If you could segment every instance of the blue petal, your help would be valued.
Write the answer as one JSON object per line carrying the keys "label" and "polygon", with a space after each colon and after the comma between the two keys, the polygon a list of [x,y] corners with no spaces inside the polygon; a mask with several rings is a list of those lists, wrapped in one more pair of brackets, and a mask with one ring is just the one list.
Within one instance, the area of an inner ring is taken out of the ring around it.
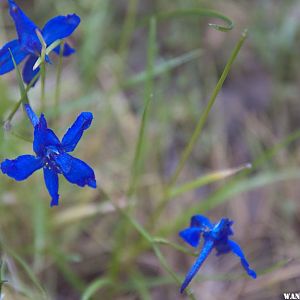
{"label": "blue petal", "polygon": [[237,243],[231,240],[228,241],[228,242],[230,246],[233,253],[237,255],[240,259],[243,267],[246,271],[248,275],[255,279],[257,277],[256,272],[249,268],[249,264],[246,259],[241,248],[240,247]]}
{"label": "blue petal", "polygon": [[195,227],[191,227],[183,230],[179,232],[179,235],[182,239],[193,247],[197,247],[199,243],[200,239],[201,229]]}
{"label": "blue petal", "polygon": [[[66,57],[71,55],[76,52],[75,49],[72,48],[68,43],[64,43],[63,54],[63,56],[67,56]],[[60,45],[53,49],[53,50],[56,54],[60,55],[61,47]]]}
{"label": "blue petal", "polygon": [[42,34],[45,41],[48,47],[50,45],[57,40],[65,38],[71,35],[75,29],[76,29],[80,22],[80,17],[75,14],[70,14],[72,15],[62,16],[57,16],[51,19],[47,22],[42,30]]}
{"label": "blue petal", "polygon": [[211,236],[213,236],[216,240],[220,240],[224,239],[227,240],[228,236],[233,234],[231,227],[233,223],[233,221],[232,221],[227,218],[222,218],[219,222],[215,224],[211,232]]}
{"label": "blue petal", "polygon": [[62,140],[62,147],[63,145],[65,151],[68,152],[72,152],[75,148],[82,136],[84,131],[90,127],[93,117],[92,113],[88,112],[82,112],[77,118],[73,124],[68,130],[64,136]]}
{"label": "blue petal", "polygon": [[21,48],[20,44],[18,40],[12,40],[3,46],[0,50],[0,75],[4,74],[11,71],[14,67],[13,60],[12,60],[10,51],[11,51],[13,56],[16,63],[17,64],[18,64],[29,54],[25,51],[21,50]]}
{"label": "blue petal", "polygon": [[192,215],[190,226],[193,227],[203,227],[203,230],[206,227],[211,229],[213,226],[207,217],[206,217],[202,215],[194,215],[193,217]]}
{"label": "blue petal", "polygon": [[44,178],[46,186],[50,195],[52,199],[50,206],[58,206],[59,195],[58,192],[59,183],[58,178],[58,174],[50,168],[44,167]]}
{"label": "blue petal", "polygon": [[8,176],[13,178],[18,181],[19,181],[23,180],[27,178],[34,172],[39,169],[43,166],[43,163],[41,159],[32,155],[22,155],[13,160],[5,159],[1,164],[1,169],[3,173],[8,175]]}
{"label": "blue petal", "polygon": [[94,172],[91,167],[81,160],[73,157],[67,153],[63,153],[55,157],[55,161],[62,171],[63,174],[68,181],[81,187],[83,187],[87,185],[93,188],[96,188],[96,183],[95,176]]}
{"label": "blue petal", "polygon": [[59,154],[61,155],[56,156],[52,159],[56,160],[54,161],[59,167],[59,168],[63,174],[68,174],[71,170],[73,157],[64,153]]}
{"label": "blue petal", "polygon": [[196,274],[205,260],[208,256],[213,248],[214,244],[215,243],[211,240],[206,240],[208,241],[205,241],[203,248],[196,261],[187,274],[183,283],[180,289],[180,292],[183,293],[183,292]]}
{"label": "blue petal", "polygon": [[34,128],[37,124],[38,126],[39,120],[37,116],[29,104],[24,104],[24,108],[26,112],[29,119],[33,126]]}
{"label": "blue petal", "polygon": [[47,123],[45,118],[43,114],[40,117],[39,122],[34,128],[34,136],[33,149],[35,153],[39,156],[43,156],[47,155],[47,151],[46,147],[56,147],[58,150],[61,146],[60,141],[52,130],[47,128]]}
{"label": "blue petal", "polygon": [[18,35],[20,43],[25,50],[33,54],[38,55],[41,51],[41,44],[37,36],[36,31],[38,28],[24,13],[13,0],[8,0],[9,4],[11,17],[13,18]]}
{"label": "blue petal", "polygon": [[218,256],[224,254],[225,254],[231,251],[231,247],[229,243],[228,242],[228,238],[223,238],[223,239],[216,241],[215,242],[215,248],[217,252],[216,255]]}
{"label": "blue petal", "polygon": [[[39,67],[34,70],[33,71],[33,67],[38,58],[37,56],[31,55],[30,55],[24,66],[22,74],[23,75],[23,79],[26,84],[30,84],[33,79],[39,71],[40,69]],[[33,85],[36,83],[38,78],[37,78],[34,83]]]}

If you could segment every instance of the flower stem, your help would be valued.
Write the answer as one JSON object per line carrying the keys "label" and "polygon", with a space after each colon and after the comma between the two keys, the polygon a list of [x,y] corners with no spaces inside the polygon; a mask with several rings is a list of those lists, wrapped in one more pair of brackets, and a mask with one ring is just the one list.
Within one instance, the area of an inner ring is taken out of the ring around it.
{"label": "flower stem", "polygon": [[[37,61],[40,65],[41,83],[41,100],[40,98],[41,104],[41,111],[44,111],[45,109],[45,86],[46,68],[46,61],[45,61],[47,53],[47,47],[46,42],[45,42],[41,33],[38,29],[36,29],[36,33],[38,38],[39,39],[42,46],[40,57]],[[37,64],[34,68],[38,66]]]}
{"label": "flower stem", "polygon": [[40,75],[40,70],[34,77],[28,85],[26,86],[25,91],[25,92],[18,101],[15,105],[13,109],[7,118],[4,123],[6,123],[11,122],[11,121],[21,105],[24,101],[24,99],[29,90],[31,89],[37,79]]}
{"label": "flower stem", "polygon": [[[151,236],[143,226],[136,220],[130,216],[127,212],[120,208],[115,205],[116,209],[123,215],[140,234],[144,239],[150,243],[153,250],[158,260],[163,268],[174,280],[178,285],[181,285],[181,280],[168,264],[165,258],[159,248],[157,244],[157,240]],[[196,300],[196,299],[191,291],[187,288],[186,290],[188,297],[192,300]]]}
{"label": "flower stem", "polygon": [[63,57],[64,47],[64,43],[63,40],[60,44],[59,62],[58,64],[56,76],[56,85],[54,101],[54,105],[56,113],[57,118],[59,118],[59,106],[60,94],[60,90],[61,84],[60,86],[61,79],[62,67]]}
{"label": "flower stem", "polygon": [[42,62],[40,66],[41,74],[41,100],[40,98],[41,104],[41,111],[44,111],[45,109],[45,79],[46,75],[45,72],[46,74],[45,67],[45,62]]}

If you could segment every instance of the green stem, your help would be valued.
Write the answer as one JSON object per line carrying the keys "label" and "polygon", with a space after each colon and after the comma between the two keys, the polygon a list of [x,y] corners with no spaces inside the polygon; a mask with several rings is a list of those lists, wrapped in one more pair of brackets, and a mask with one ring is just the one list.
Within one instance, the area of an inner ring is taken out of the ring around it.
{"label": "green stem", "polygon": [[15,105],[13,109],[7,118],[4,123],[6,123],[11,122],[11,121],[21,105],[26,97],[28,92],[32,87],[37,79],[40,75],[40,70],[34,77],[31,81],[26,87],[25,92],[18,101]]}
{"label": "green stem", "polygon": [[[137,143],[135,149],[135,153],[132,165],[131,177],[129,181],[129,185],[128,190],[126,194],[128,201],[128,205],[126,209],[129,214],[133,209],[132,197],[135,193],[139,178],[142,166],[142,157],[144,152],[145,144],[145,135],[148,118],[149,109],[151,104],[152,98],[153,84],[153,80],[150,75],[149,78],[146,82],[145,87],[145,92],[144,96],[145,102],[145,107],[143,112]],[[115,242],[112,253],[112,258],[110,266],[110,278],[113,280],[117,280],[117,276],[120,270],[121,252],[118,250],[124,248],[124,245],[128,237],[128,224],[123,218],[118,224],[115,233]],[[153,69],[155,53],[156,31],[156,21],[154,18],[150,20],[149,27],[148,45],[147,58],[147,74],[151,75],[153,73]]]}
{"label": "green stem", "polygon": [[46,74],[45,61],[43,61],[40,66],[41,78],[41,97],[40,102],[41,100],[41,109],[42,113],[44,111],[46,106],[45,103],[45,82]]}
{"label": "green stem", "polygon": [[47,53],[47,45],[43,38],[42,34],[41,33],[38,29],[36,29],[36,33],[38,38],[39,39],[42,46],[41,53],[40,57],[36,63],[38,63],[34,68],[39,66],[38,65],[40,64],[41,80],[41,100],[40,98],[41,104],[41,111],[44,111],[45,109],[45,87],[46,67],[46,63],[45,61]]}
{"label": "green stem", "polygon": [[59,104],[60,96],[61,78],[62,68],[63,56],[64,46],[64,42],[62,41],[60,45],[59,61],[57,69],[56,80],[56,88],[55,93],[54,104],[57,116],[57,119],[59,116]]}
{"label": "green stem", "polygon": [[153,96],[153,91],[154,87],[153,80],[153,75],[154,65],[156,50],[156,18],[151,18],[149,24],[148,50],[147,53],[147,73],[148,79],[145,84],[145,88],[144,97],[145,106],[142,117],[137,143],[136,145],[134,158],[132,166],[131,177],[129,187],[127,193],[127,197],[130,198],[134,193],[136,189],[140,175],[142,158],[146,140],[145,141],[146,128],[148,120],[150,108]]}
{"label": "green stem", "polygon": [[178,164],[170,180],[169,184],[168,189],[174,184],[175,184],[181,172],[193,149],[201,133],[205,123],[219,93],[222,87],[224,82],[227,77],[232,65],[236,58],[241,48],[242,47],[247,36],[247,29],[242,34],[242,36],[235,47],[229,59],[219,80],[211,96],[205,109],[201,115],[195,129],[189,142],[185,148]]}
{"label": "green stem", "polygon": [[196,256],[196,258],[199,254],[188,250],[184,247],[182,246],[167,240],[163,238],[158,237],[154,237],[152,241],[158,244],[169,246],[175,249],[176,250],[188,255],[192,256]]}
{"label": "green stem", "polygon": [[[125,211],[115,205],[116,209],[123,215],[140,234],[144,239],[150,243],[153,250],[156,256],[164,270],[170,275],[179,286],[181,285],[181,281],[180,279],[175,272],[171,269],[162,253],[159,248],[157,244],[157,242],[147,231],[144,227],[133,218]],[[188,297],[192,300],[195,300],[195,298],[191,291],[188,288],[186,289]]]}
{"label": "green stem", "polygon": [[240,50],[244,43],[247,36],[247,30],[244,30],[240,39],[233,50],[229,59],[227,62],[219,80],[213,91],[213,92],[204,110],[199,119],[195,129],[191,137],[182,154],[178,164],[174,172],[164,190],[162,197],[150,219],[148,224],[153,225],[155,221],[159,216],[167,204],[170,198],[169,196],[172,190],[173,186],[176,182],[181,172],[193,149],[202,132],[205,123],[219,93],[222,87],[224,82],[228,75],[232,65],[236,58]]}

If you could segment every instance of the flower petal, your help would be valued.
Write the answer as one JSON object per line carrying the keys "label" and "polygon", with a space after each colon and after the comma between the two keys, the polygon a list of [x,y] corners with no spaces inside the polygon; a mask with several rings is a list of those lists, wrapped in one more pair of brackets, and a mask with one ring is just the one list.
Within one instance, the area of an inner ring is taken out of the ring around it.
{"label": "flower petal", "polygon": [[68,181],[81,187],[83,187],[87,185],[93,188],[96,188],[96,183],[95,176],[94,172],[91,167],[81,160],[73,157],[67,153],[63,153],[55,157],[55,161],[58,166],[59,166],[63,174]]}
{"label": "flower petal", "polygon": [[229,235],[233,235],[233,231],[231,227],[233,223],[233,221],[227,218],[221,218],[221,220],[217,223],[214,226],[211,232],[215,239],[221,240],[225,240],[227,241]]}
{"label": "flower petal", "polygon": [[4,74],[11,71],[14,67],[13,61],[11,57],[11,52],[13,56],[17,65],[18,64],[29,54],[25,51],[21,50],[21,46],[18,40],[12,40],[3,46],[0,50],[0,75]]}
{"label": "flower petal", "polygon": [[[64,54],[62,55],[66,57],[71,55],[76,52],[75,49],[72,48],[68,43],[64,43],[63,53]],[[58,55],[60,55],[60,52],[61,46],[58,46],[52,50]]]}
{"label": "flower petal", "polygon": [[10,9],[10,14],[14,21],[15,25],[18,35],[21,46],[22,45],[23,49],[25,49],[29,52],[36,55],[41,52],[41,44],[37,36],[36,31],[38,28],[24,13],[19,7],[13,0],[8,0],[9,5]]}
{"label": "flower petal", "polygon": [[192,215],[190,226],[193,227],[204,227],[212,228],[213,226],[208,218],[202,215],[194,215],[193,217]]}
{"label": "flower petal", "polygon": [[183,230],[179,232],[179,235],[182,239],[193,247],[197,247],[200,241],[200,236],[201,232],[202,232],[200,228],[193,227],[189,227],[189,228]]}
{"label": "flower petal", "polygon": [[93,117],[92,113],[88,112],[82,112],[77,118],[73,124],[68,130],[64,136],[62,140],[62,147],[63,145],[65,151],[68,152],[72,152],[75,148],[82,136],[84,131],[90,127]]}
{"label": "flower petal", "polygon": [[[40,69],[39,67],[34,70],[33,71],[33,67],[38,58],[37,56],[31,55],[30,55],[24,66],[22,74],[23,75],[23,79],[26,84],[30,84],[33,79],[39,71]],[[34,86],[37,81],[37,78],[33,84]]]}
{"label": "flower petal", "polygon": [[44,152],[48,150],[45,148],[51,146],[52,148],[56,147],[58,151],[61,147],[61,145],[59,139],[51,129],[47,128],[47,123],[45,118],[43,114],[40,117],[39,122],[34,128],[34,136],[33,149],[36,154],[41,157],[46,155],[48,153]]}
{"label": "flower petal", "polygon": [[51,169],[47,167],[44,167],[44,178],[46,186],[50,195],[52,199],[50,206],[58,206],[58,202],[59,198],[58,190],[59,186],[58,175],[56,172]]}
{"label": "flower petal", "polygon": [[29,104],[24,104],[24,108],[30,121],[35,128],[36,124],[37,126],[39,122],[39,120],[37,116]]}
{"label": "flower petal", "polygon": [[59,170],[64,174],[68,174],[71,170],[72,162],[73,157],[64,153],[63,153],[54,157],[55,163],[59,166]]}
{"label": "flower petal", "polygon": [[248,275],[255,279],[257,277],[256,272],[249,268],[249,264],[246,259],[241,248],[240,247],[237,243],[231,240],[228,240],[228,242],[231,248],[232,252],[240,258],[241,262],[241,263],[243,267],[246,271]]}
{"label": "flower petal", "polygon": [[223,238],[223,239],[215,241],[215,248],[217,252],[216,254],[217,256],[228,253],[229,252],[232,250],[230,244],[228,242],[228,238]]}
{"label": "flower petal", "polygon": [[20,181],[25,179],[29,177],[32,173],[41,168],[42,168],[43,164],[42,160],[39,158],[32,155],[22,155],[13,160],[5,159],[1,164],[1,168],[2,172],[10,177],[14,178],[15,180]]}
{"label": "flower petal", "polygon": [[183,293],[183,292],[196,274],[205,260],[208,256],[213,248],[214,244],[213,240],[206,240],[200,253],[196,261],[189,271],[188,272],[182,285],[180,289],[180,292]]}
{"label": "flower petal", "polygon": [[50,45],[57,40],[65,38],[71,35],[75,29],[76,29],[80,22],[80,17],[75,14],[70,14],[72,15],[62,16],[57,16],[51,19],[47,22],[42,30],[42,35],[48,47]]}

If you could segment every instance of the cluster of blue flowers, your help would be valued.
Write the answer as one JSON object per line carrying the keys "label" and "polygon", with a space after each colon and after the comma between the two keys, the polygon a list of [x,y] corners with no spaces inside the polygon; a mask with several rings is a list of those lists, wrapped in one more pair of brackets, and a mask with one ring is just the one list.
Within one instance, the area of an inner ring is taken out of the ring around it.
{"label": "cluster of blue flowers", "polygon": [[[79,159],[75,158],[67,153],[73,151],[81,138],[84,131],[90,127],[93,117],[92,113],[88,112],[82,112],[60,141],[53,131],[48,128],[46,119],[43,114],[38,118],[30,105],[26,103],[24,107],[28,117],[32,124],[34,129],[33,149],[36,155],[22,155],[13,160],[7,159],[1,163],[1,169],[3,173],[18,181],[24,180],[37,170],[43,168],[45,183],[51,197],[51,206],[57,206],[59,202],[58,185],[58,174],[63,174],[68,181],[81,187],[88,186],[96,189],[96,181],[94,172],[91,167]],[[27,58],[22,74],[24,82],[28,84],[39,74],[39,67],[34,69],[34,65],[41,55],[42,48],[42,44],[38,35],[40,33],[47,47],[56,41],[61,40],[71,35],[80,23],[80,18],[75,14],[64,16],[57,16],[49,20],[41,30],[30,20],[13,0],[8,0],[10,14],[15,24],[18,36],[18,39],[13,40],[4,45],[0,51],[0,74],[4,74],[9,72],[14,69],[14,64],[13,57],[17,65]],[[68,56],[76,51],[67,43],[65,42],[62,55]],[[59,44],[52,51],[59,54],[61,50]],[[50,58],[46,54],[45,61],[50,63]]]}
{"label": "cluster of blue flowers", "polygon": [[[88,186],[96,189],[96,181],[94,172],[91,167],[81,160],[67,154],[74,150],[82,136],[84,131],[90,127],[93,117],[91,112],[82,112],[68,130],[61,141],[52,130],[48,128],[46,119],[42,113],[39,118],[28,103],[24,103],[23,107],[33,127],[34,132],[33,149],[36,155],[22,155],[13,160],[7,159],[1,163],[1,172],[18,181],[24,180],[37,170],[43,168],[45,184],[51,197],[51,206],[57,206],[59,202],[58,185],[58,175],[62,173],[68,181],[81,187]],[[55,17],[49,20],[41,30],[29,19],[13,0],[8,0],[10,14],[15,24],[18,37],[4,45],[0,51],[0,74],[5,74],[14,69],[14,60],[17,65],[27,58],[22,72],[24,82],[28,84],[37,79],[39,72],[39,66],[35,67],[37,60],[41,57],[42,47],[41,36],[47,49],[54,43],[71,35],[80,23],[80,19],[76,14]],[[218,255],[227,253],[231,251],[240,258],[241,264],[249,276],[256,278],[256,273],[250,267],[239,245],[228,238],[233,232],[231,228],[233,221],[223,217],[218,223],[212,224],[206,216],[196,215],[191,218],[190,227],[180,232],[180,237],[192,247],[198,247],[202,235],[204,241],[203,247],[196,261],[187,274],[180,291],[183,292],[196,274],[205,260],[215,247]],[[62,52],[62,56],[69,56],[76,51],[66,42]],[[62,47],[58,44],[51,50],[59,55]],[[45,54],[45,62],[50,63],[49,53]]]}

